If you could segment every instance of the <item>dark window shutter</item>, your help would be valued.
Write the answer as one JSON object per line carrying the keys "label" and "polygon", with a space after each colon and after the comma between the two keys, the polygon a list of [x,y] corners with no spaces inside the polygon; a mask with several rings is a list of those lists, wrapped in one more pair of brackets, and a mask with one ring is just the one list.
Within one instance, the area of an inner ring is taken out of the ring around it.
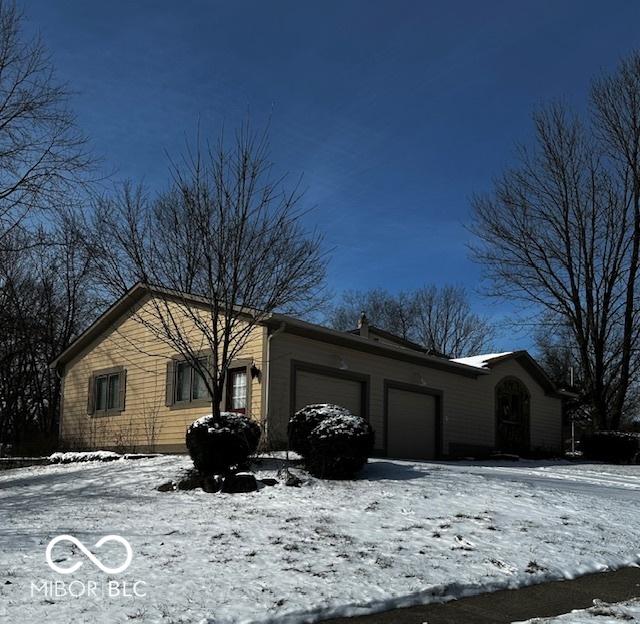
{"label": "dark window shutter", "polygon": [[166,389],[165,406],[172,406],[174,403],[174,399],[175,395],[174,390],[175,368],[175,360],[171,360],[167,362],[166,371]]}
{"label": "dark window shutter", "polygon": [[94,397],[95,377],[92,375],[89,377],[88,390],[87,413],[91,415],[95,413],[94,404],[95,406]]}
{"label": "dark window shutter", "polygon": [[127,374],[126,370],[122,370],[119,374],[119,397],[118,408],[121,412],[125,410],[126,383]]}

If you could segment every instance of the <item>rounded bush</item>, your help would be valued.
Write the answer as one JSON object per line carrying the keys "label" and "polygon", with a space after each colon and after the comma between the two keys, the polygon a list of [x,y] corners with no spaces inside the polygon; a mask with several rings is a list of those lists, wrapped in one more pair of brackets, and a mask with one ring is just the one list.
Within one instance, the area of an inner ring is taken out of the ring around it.
{"label": "rounded bush", "polygon": [[261,436],[261,430],[259,425],[246,415],[230,412],[222,412],[217,420],[210,414],[195,421],[188,427],[186,435],[186,445],[195,467],[199,472],[206,475],[221,474],[229,472],[231,468],[236,467],[246,462],[247,458],[256,452]]}
{"label": "rounded bush", "polygon": [[337,405],[329,404],[313,404],[304,407],[294,414],[289,420],[288,429],[289,449],[298,453],[304,457],[308,457],[311,451],[310,442],[310,436],[312,431],[324,420],[332,416],[340,415],[351,416],[351,413],[347,409]]}
{"label": "rounded bush", "polygon": [[346,412],[329,416],[321,421],[311,432],[309,438],[310,451],[305,458],[308,470],[315,476],[320,478],[341,479],[351,478],[366,464],[374,443],[374,433],[370,425],[365,419]]}

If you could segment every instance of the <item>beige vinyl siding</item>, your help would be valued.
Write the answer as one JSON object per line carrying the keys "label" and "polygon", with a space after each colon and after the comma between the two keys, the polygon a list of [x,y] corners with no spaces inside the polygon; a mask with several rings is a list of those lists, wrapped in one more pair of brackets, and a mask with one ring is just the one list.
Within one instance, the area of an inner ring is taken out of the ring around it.
{"label": "beige vinyl siding", "polygon": [[[192,407],[167,407],[165,403],[167,362],[173,357],[180,357],[171,347],[158,339],[138,318],[153,319],[152,305],[147,298],[65,366],[61,431],[62,439],[67,445],[111,448],[120,446],[142,450],[149,448],[154,437],[151,433],[155,425],[155,446],[158,451],[183,451],[186,427],[195,419],[210,412],[210,406]],[[120,414],[100,416],[88,416],[87,411],[89,380],[94,371],[120,366],[126,369],[125,409]],[[253,361],[258,369],[262,370],[264,327],[255,327],[237,359]],[[262,416],[262,389],[259,375],[254,379],[248,378],[251,388],[250,414],[259,421]],[[193,343],[196,349],[206,349],[202,336],[175,303],[174,312],[185,330],[193,332]]]}
{"label": "beige vinyl siding", "polygon": [[560,443],[561,403],[559,399],[545,395],[544,391],[516,361],[507,361],[495,367],[490,374],[472,378],[318,341],[285,332],[274,337],[271,342],[269,404],[269,441],[276,446],[286,445],[286,426],[291,410],[291,359],[370,376],[369,391],[369,419],[376,432],[376,448],[381,452],[384,448],[384,381],[393,381],[442,391],[442,453],[449,454],[451,444],[488,449],[493,448],[495,443],[495,385],[503,376],[515,375],[523,381],[531,393],[531,448],[541,447],[558,450]]}
{"label": "beige vinyl siding", "polygon": [[[461,417],[456,418],[450,413],[446,429],[448,442],[475,445],[474,436],[479,433],[477,422],[482,422],[490,433],[490,441],[493,446],[495,438],[495,387],[504,377],[513,376],[521,380],[527,388],[530,394],[530,450],[560,450],[561,442],[561,421],[562,407],[561,400],[545,393],[545,391],[516,360],[508,360],[493,366],[490,374],[476,379],[467,390],[460,413]],[[445,395],[445,407],[448,401],[448,395]],[[482,436],[483,441],[488,436]]]}
{"label": "beige vinyl siding", "polygon": [[531,448],[558,449],[561,444],[561,401],[554,397],[547,395],[540,386],[516,361],[510,360],[496,366],[492,372],[492,389],[504,378],[510,376],[518,377],[527,387],[531,396],[530,421]]}

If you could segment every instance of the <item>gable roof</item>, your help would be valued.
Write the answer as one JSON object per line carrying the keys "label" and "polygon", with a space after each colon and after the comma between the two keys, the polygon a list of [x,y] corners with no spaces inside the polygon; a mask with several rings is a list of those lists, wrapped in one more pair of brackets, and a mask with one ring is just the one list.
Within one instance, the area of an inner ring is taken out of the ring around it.
{"label": "gable roof", "polygon": [[549,394],[561,397],[576,397],[575,393],[558,388],[532,356],[525,350],[517,350],[519,351],[487,354],[482,354],[468,357],[451,359],[451,361],[486,370],[490,370],[502,363],[507,361],[514,360],[518,362],[534,379]]}
{"label": "gable roof", "polygon": [[489,371],[454,362],[444,357],[433,355],[422,350],[413,350],[400,345],[386,343],[369,339],[348,331],[342,331],[336,330],[285,315],[274,313],[264,320],[264,324],[274,329],[284,326],[284,331],[303,337],[375,354],[410,363],[475,378],[489,373]]}
{"label": "gable roof", "polygon": [[[419,344],[387,331],[372,325],[368,325],[368,332],[389,341],[409,349],[420,352],[433,354],[431,350],[427,349]],[[360,327],[355,329],[351,330],[348,332],[355,335],[361,335]]]}
{"label": "gable roof", "polygon": [[137,283],[126,293],[116,301],[104,312],[86,329],[68,345],[66,349],[55,358],[50,364],[50,369],[57,369],[59,365],[64,364],[71,360],[74,356],[87,346],[98,336],[104,332],[118,320],[130,309],[148,293],[141,283]]}
{"label": "gable roof", "polygon": [[[433,354],[420,346],[377,328],[373,332],[399,344],[390,344],[372,340],[351,332],[338,331],[284,314],[270,313],[260,323],[271,328],[285,327],[287,332],[339,345],[469,377],[477,377],[488,374],[493,367],[510,359],[516,359],[548,393],[560,397],[569,397],[575,394],[557,388],[538,364],[526,351],[509,352],[452,359]],[[207,308],[211,305],[205,297],[138,282],[104,312],[58,356],[49,365],[54,370],[67,363],[109,329],[113,327],[131,308],[146,297],[155,295]],[[249,317],[256,312],[243,308],[237,308],[240,313]]]}
{"label": "gable roof", "polygon": [[[167,299],[173,299],[179,302],[186,302],[207,308],[209,307],[208,300],[204,297],[189,293],[185,293],[158,286],[138,282],[117,300],[104,312],[61,353],[50,363],[50,368],[55,369],[68,362],[96,339],[111,327],[135,305],[140,302],[146,297],[155,294]],[[249,316],[249,311],[243,312]]]}
{"label": "gable roof", "polygon": [[[477,377],[489,372],[432,355],[423,350],[413,350],[405,346],[381,343],[347,332],[342,332],[279,313],[266,314],[261,324],[274,328],[285,325],[286,331],[319,340],[389,357],[470,377]],[[159,295],[165,298],[172,298],[179,302],[190,303],[207,308],[210,302],[204,297],[138,282],[102,314],[59,355],[50,363],[50,368],[57,369],[70,361],[113,326],[135,305],[139,303],[147,296]],[[251,311],[241,309],[241,313],[251,316]]]}

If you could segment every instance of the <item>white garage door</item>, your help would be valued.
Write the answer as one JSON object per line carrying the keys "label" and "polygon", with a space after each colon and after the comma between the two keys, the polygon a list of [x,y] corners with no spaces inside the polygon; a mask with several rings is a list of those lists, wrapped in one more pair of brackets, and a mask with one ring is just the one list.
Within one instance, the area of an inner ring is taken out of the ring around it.
{"label": "white garage door", "polygon": [[295,407],[296,411],[307,405],[318,403],[332,403],[346,408],[356,415],[363,415],[362,403],[363,387],[363,382],[351,380],[303,370],[297,370],[295,377]]}
{"label": "white garage door", "polygon": [[388,389],[387,434],[387,453],[389,457],[413,459],[434,459],[436,455],[436,435],[437,401],[436,397],[430,395],[393,388]]}

